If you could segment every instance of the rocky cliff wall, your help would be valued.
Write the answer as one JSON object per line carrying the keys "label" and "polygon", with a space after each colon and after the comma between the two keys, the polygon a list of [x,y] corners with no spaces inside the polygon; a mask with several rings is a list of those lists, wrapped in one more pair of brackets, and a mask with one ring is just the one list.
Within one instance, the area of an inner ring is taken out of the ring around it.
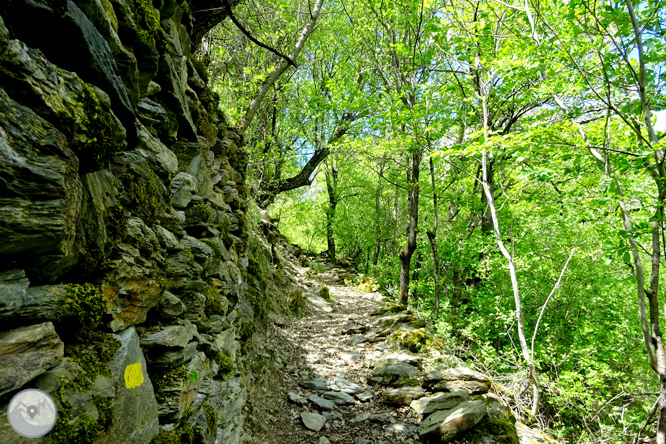
{"label": "rocky cliff wall", "polygon": [[259,213],[251,210],[245,180],[247,160],[240,137],[228,127],[216,94],[208,88],[205,67],[191,54],[192,38],[222,19],[219,12],[206,23],[193,22],[190,0],[4,0],[0,5],[0,407],[4,412],[13,393],[32,386],[49,392],[58,404],[59,416],[54,430],[44,438],[29,440],[15,435],[4,418],[0,423],[0,443],[40,442],[49,443],[237,443],[250,440],[245,425],[248,391],[270,355],[263,351],[256,328],[291,285],[287,274],[274,269],[272,251],[260,233]]}

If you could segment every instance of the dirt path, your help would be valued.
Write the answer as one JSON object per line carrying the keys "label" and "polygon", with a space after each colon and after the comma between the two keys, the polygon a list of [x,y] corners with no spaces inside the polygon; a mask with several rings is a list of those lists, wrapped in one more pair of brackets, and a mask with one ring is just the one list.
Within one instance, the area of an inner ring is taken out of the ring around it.
{"label": "dirt path", "polygon": [[[381,328],[373,326],[375,319],[371,313],[384,305],[384,298],[377,293],[363,294],[338,282],[336,269],[320,275],[332,294],[333,303],[328,303],[317,297],[311,297],[312,304],[306,316],[289,320],[289,324],[275,328],[270,340],[273,354],[280,357],[275,365],[276,369],[268,384],[264,384],[264,397],[260,400],[253,400],[254,404],[260,403],[264,412],[257,420],[254,439],[257,444],[337,443],[341,444],[420,443],[416,432],[417,420],[408,407],[391,407],[381,403],[381,387],[367,385],[365,377],[372,373],[372,363],[390,356],[409,357],[394,348],[381,336]],[[301,413],[317,413],[327,418],[323,426],[318,432],[306,427]],[[324,380],[329,390],[317,390],[312,380]],[[337,405],[329,411],[330,405],[320,398],[329,398],[347,405]],[[362,387],[348,386],[345,380]],[[333,394],[346,391],[350,396]]]}

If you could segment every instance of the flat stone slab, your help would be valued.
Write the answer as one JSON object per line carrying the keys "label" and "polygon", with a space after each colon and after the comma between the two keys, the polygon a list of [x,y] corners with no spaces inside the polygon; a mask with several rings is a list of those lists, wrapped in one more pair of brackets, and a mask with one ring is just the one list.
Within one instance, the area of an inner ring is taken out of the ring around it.
{"label": "flat stone slab", "polygon": [[412,377],[418,373],[418,368],[408,364],[402,363],[400,364],[390,364],[379,367],[373,371],[372,376],[368,378],[368,382],[378,384],[389,385],[398,380],[404,378]]}
{"label": "flat stone slab", "polygon": [[362,393],[358,393],[355,395],[360,401],[365,402],[370,401],[373,397],[372,393],[368,392],[364,392]]}
{"label": "flat stone slab", "polygon": [[356,402],[354,398],[348,394],[342,392],[332,391],[328,391],[330,392],[325,392],[322,396],[326,399],[333,401],[337,405],[352,405]]}
{"label": "flat stone slab", "polygon": [[319,432],[325,424],[326,420],[322,415],[315,413],[303,412],[305,413],[301,413],[301,418],[305,427],[316,432]]}
{"label": "flat stone slab", "polygon": [[294,392],[290,392],[289,391],[288,396],[289,401],[295,404],[303,406],[307,404],[308,401],[307,398],[300,395]]}
{"label": "flat stone slab", "polygon": [[470,401],[466,401],[451,409],[436,412],[431,415],[422,422],[419,428],[419,435],[424,438],[433,440],[438,439],[442,442],[448,442],[452,440],[455,435],[469,429],[474,426],[482,420],[486,413],[486,407],[484,402],[480,400],[474,400]]}
{"label": "flat stone slab", "polygon": [[350,381],[338,375],[334,380],[332,385],[334,389],[349,394],[354,394],[362,392],[366,390],[361,386]]}
{"label": "flat stone slab", "polygon": [[491,383],[490,379],[486,375],[465,367],[458,367],[445,369],[438,368],[430,370],[425,374],[424,383],[426,386],[435,390],[452,391],[463,391],[474,394],[480,394],[485,393],[489,390]]}
{"label": "flat stone slab", "polygon": [[308,397],[308,400],[314,404],[321,410],[326,410],[328,411],[336,409],[336,406],[334,402],[327,399],[325,399],[316,395],[312,395]]}
{"label": "flat stone slab", "polygon": [[329,386],[327,382],[323,380],[317,379],[312,379],[314,380],[302,381],[298,384],[304,388],[310,390],[325,391],[329,390]]}
{"label": "flat stone slab", "polygon": [[391,354],[375,357],[371,362],[371,366],[374,367],[381,365],[405,363],[421,369],[423,368],[423,357],[406,354]]}
{"label": "flat stone slab", "polygon": [[368,339],[364,336],[359,334],[355,335],[353,335],[347,338],[346,338],[344,342],[349,345],[357,345],[362,343],[367,342]]}
{"label": "flat stone slab", "polygon": [[414,387],[404,387],[387,390],[382,393],[382,399],[386,404],[397,405],[409,405],[414,400],[424,395],[425,391],[422,387],[418,386]]}
{"label": "flat stone slab", "polygon": [[468,398],[468,393],[463,391],[456,391],[458,392],[444,393],[435,393],[434,395],[421,398],[411,402],[410,407],[417,413],[422,416],[425,416],[436,411],[450,409],[467,400]]}
{"label": "flat stone slab", "polygon": [[64,354],[64,344],[57,334],[51,321],[39,324],[23,327],[0,333],[0,396],[20,387],[34,378],[59,364]]}

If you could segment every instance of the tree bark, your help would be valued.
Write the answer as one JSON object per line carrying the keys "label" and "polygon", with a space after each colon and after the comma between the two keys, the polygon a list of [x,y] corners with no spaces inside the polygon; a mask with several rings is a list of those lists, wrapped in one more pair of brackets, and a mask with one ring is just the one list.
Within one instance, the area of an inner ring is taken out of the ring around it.
{"label": "tree bark", "polygon": [[409,223],[407,235],[407,241],[405,246],[399,255],[401,265],[399,303],[407,306],[409,294],[410,270],[411,259],[417,245],[416,238],[418,223],[418,218],[419,210],[418,206],[419,196],[419,187],[420,165],[422,155],[421,150],[417,148],[412,154],[410,162],[407,169],[407,183],[411,186],[409,191],[408,204],[408,209]]}
{"label": "tree bark", "polygon": [[327,162],[324,162],[325,173],[328,197],[329,197],[329,206],[326,211],[326,216],[327,220],[326,225],[328,252],[329,259],[335,263],[336,258],[336,249],[333,225],[338,201],[337,192],[337,187],[338,169],[335,163],[335,161],[330,168]]}
{"label": "tree bark", "polygon": [[435,318],[438,317],[440,306],[440,278],[439,274],[440,270],[440,266],[436,238],[438,226],[438,201],[436,189],[436,184],[433,160],[431,158],[429,162],[431,179],[433,192],[434,221],[432,230],[427,232],[428,237],[433,255],[433,272],[435,289],[434,287],[435,307]]}
{"label": "tree bark", "polygon": [[375,244],[373,257],[372,264],[376,266],[378,262],[378,258],[380,250],[381,240],[380,241],[381,233],[380,217],[381,205],[380,207],[381,199],[381,195],[383,186],[383,182],[382,177],[384,171],[386,158],[386,152],[380,162],[380,167],[378,181],[376,189],[375,198],[375,226],[376,240]]}
{"label": "tree bark", "polygon": [[[290,64],[287,60],[283,58],[278,65],[266,78],[261,85],[244,116],[239,123],[237,130],[242,137],[248,128],[265,96],[282,74],[286,71]],[[302,29],[299,37],[289,57],[293,61],[297,60],[298,56],[303,48],[315,25],[321,11],[323,0],[316,0],[313,8],[310,14],[310,18]]]}

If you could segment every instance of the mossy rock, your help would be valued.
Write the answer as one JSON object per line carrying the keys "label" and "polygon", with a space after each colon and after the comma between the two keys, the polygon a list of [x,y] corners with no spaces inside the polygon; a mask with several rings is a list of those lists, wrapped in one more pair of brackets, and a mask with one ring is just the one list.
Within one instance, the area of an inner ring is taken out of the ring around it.
{"label": "mossy rock", "polygon": [[519,444],[519,440],[515,422],[510,419],[513,417],[507,418],[497,418],[487,417],[460,438],[466,442],[472,444]]}
{"label": "mossy rock", "polygon": [[161,429],[156,437],[151,442],[151,444],[196,444],[204,442],[202,432],[188,423],[184,423],[173,429],[168,431]]}
{"label": "mossy rock", "polygon": [[407,310],[407,306],[402,305],[390,302],[385,306],[373,313],[379,316],[401,313]]}
{"label": "mossy rock", "polygon": [[401,329],[397,330],[392,334],[390,340],[402,347],[411,351],[417,353],[426,345],[427,337],[425,330],[419,328],[412,330],[407,330]]}
{"label": "mossy rock", "polygon": [[297,289],[290,294],[289,301],[289,305],[290,309],[294,312],[298,312],[303,309],[304,305],[304,297],[302,289]]}
{"label": "mossy rock", "polygon": [[135,165],[131,171],[127,171],[120,179],[124,187],[124,199],[126,208],[134,215],[141,218],[148,225],[152,224],[166,209],[165,197],[166,189],[155,173],[145,165]]}
{"label": "mossy rock", "polygon": [[420,385],[420,383],[417,379],[413,378],[406,377],[398,380],[394,383],[390,385],[397,388],[404,387],[415,387]]}
{"label": "mossy rock", "polygon": [[318,294],[323,299],[328,302],[333,302],[333,299],[330,290],[327,285],[323,285]]}

